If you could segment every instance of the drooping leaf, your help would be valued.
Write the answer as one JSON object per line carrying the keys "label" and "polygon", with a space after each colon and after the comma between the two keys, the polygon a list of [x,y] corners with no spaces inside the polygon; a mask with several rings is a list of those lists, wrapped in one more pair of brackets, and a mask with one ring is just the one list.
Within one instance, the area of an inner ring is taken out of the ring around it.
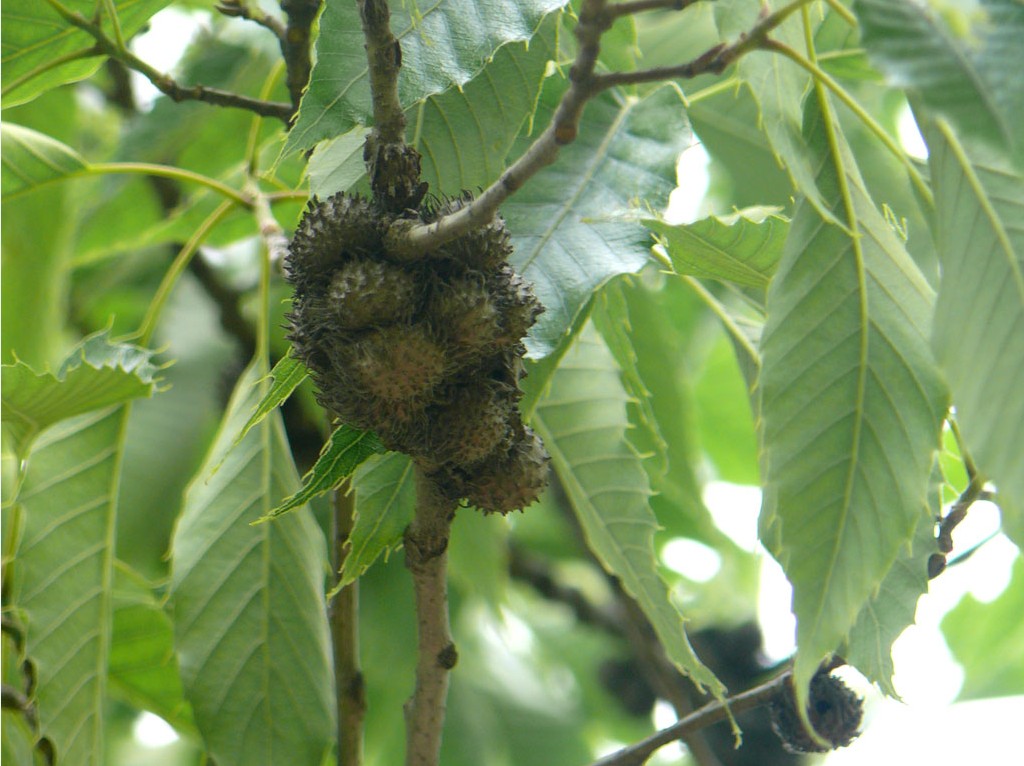
{"label": "drooping leaf", "polygon": [[982,603],[968,593],[943,619],[941,628],[955,658],[964,667],[964,682],[957,699],[966,700],[1024,694],[1024,622],[1019,618],[1024,611],[1024,558],[1018,556],[1013,566],[1011,579],[1002,594],[991,603]]}
{"label": "drooping leaf", "polygon": [[30,455],[17,501],[24,516],[24,534],[17,552],[13,602],[25,614],[27,654],[36,671],[35,701],[42,733],[52,741],[60,762],[96,766],[104,763],[105,740],[104,723],[108,660],[112,635],[113,526],[116,510],[120,449],[126,410],[121,406],[91,412],[55,425],[39,437]]}
{"label": "drooping leaf", "polygon": [[732,282],[749,287],[764,289],[768,284],[781,256],[788,229],[789,220],[777,214],[778,208],[751,208],[726,216],[711,216],[690,224],[672,225],[662,220],[652,218],[644,219],[643,224],[661,239],[676,271],[681,274]]}
{"label": "drooping leaf", "polygon": [[919,598],[928,591],[928,558],[936,552],[935,520],[941,509],[940,492],[941,475],[936,467],[933,472],[929,501],[918,515],[914,533],[908,547],[902,548],[892,567],[881,583],[877,591],[863,607],[848,635],[842,656],[888,695],[899,698],[892,681],[895,669],[891,651],[893,644],[906,628],[914,623]]}
{"label": "drooping leaf", "polygon": [[251,428],[258,424],[271,412],[284,404],[294,391],[309,376],[309,371],[301,361],[288,353],[279,360],[270,373],[273,382],[242,429],[238,437],[239,441],[247,435]]}
{"label": "drooping leaf", "polygon": [[[562,149],[557,161],[537,174],[502,207],[516,250],[510,261],[532,284],[545,309],[526,341],[531,357],[541,357],[552,353],[594,291],[614,275],[636,272],[649,259],[650,239],[642,226],[621,216],[637,198],[656,209],[666,204],[674,185],[676,158],[693,141],[678,90],[665,86],[641,99],[608,93],[594,99],[587,106],[576,141]],[[553,77],[548,80],[535,121],[540,125],[547,125],[564,85]]]}
{"label": "drooping leaf", "polygon": [[154,712],[174,726],[180,732],[193,730],[191,710],[184,696],[173,645],[173,630],[170,618],[148,582],[140,575],[118,560],[114,567],[113,600],[113,631],[110,652],[109,676],[111,685],[139,708]]}
{"label": "drooping leaf", "polygon": [[272,413],[236,445],[235,438],[261,397],[254,383],[261,375],[258,363],[250,365],[239,381],[214,444],[186,494],[184,508],[172,542],[171,598],[177,650],[185,692],[208,752],[221,764],[319,763],[334,737],[334,705],[331,687],[331,659],[322,585],[327,566],[323,534],[306,508],[270,524],[250,525],[299,486],[279,413]]}
{"label": "drooping leaf", "polygon": [[400,546],[405,528],[412,520],[415,509],[415,487],[413,462],[403,453],[389,453],[368,460],[358,468],[353,479],[356,513],[354,527],[349,539],[348,550],[338,587],[342,587],[360,577],[382,553],[386,557]]}
{"label": "drooping leaf", "polygon": [[[0,227],[3,275],[0,281],[3,332],[0,337],[3,353],[2,361],[8,363],[17,358],[39,369],[60,359],[66,349],[66,297],[70,274],[68,266],[73,250],[73,234],[77,217],[77,203],[72,185],[60,183],[44,186],[14,198],[3,200],[3,223]],[[48,93],[34,102],[6,111],[4,118],[51,136],[65,144],[76,143],[74,128],[80,109],[69,88]]]}
{"label": "drooping leaf", "polygon": [[[737,77],[749,88],[757,105],[759,126],[765,135],[777,161],[789,175],[793,185],[827,220],[834,221],[833,213],[823,199],[815,181],[816,169],[810,156],[806,151],[802,134],[804,98],[808,88],[809,75],[779,54],[763,51],[755,51],[742,57],[736,64]],[[763,4],[757,0],[727,0],[715,5],[716,19],[722,37],[731,42],[754,25],[765,5],[777,10],[785,4],[779,0]],[[803,49],[799,14],[795,14],[772,31],[772,38],[797,50]]]}
{"label": "drooping leaf", "polygon": [[138,398],[150,396],[155,391],[158,368],[151,363],[153,352],[135,345],[111,342],[107,330],[87,337],[69,356],[56,375],[50,372],[38,373],[22,362],[3,366],[2,387],[2,417],[19,453],[24,454],[37,434],[47,427],[64,419]]}
{"label": "drooping leaf", "polygon": [[[417,8],[412,4],[390,3],[392,31],[401,45],[402,68],[398,83],[400,104],[407,107],[429,96],[466,83],[475,75],[503,44],[529,40],[544,15],[564,5],[563,0],[523,0],[513,3],[503,0],[441,0],[428,7]],[[372,111],[364,38],[357,6],[352,3],[328,3],[320,19],[320,32],[316,47],[317,56],[309,87],[303,98],[296,123],[290,133],[285,149],[287,153],[311,148],[321,141],[348,132],[358,125],[371,123]]]}
{"label": "drooping leaf", "polygon": [[871,59],[888,77],[891,84],[905,88],[920,96],[929,108],[946,117],[966,136],[979,138],[1011,152],[1019,162],[1024,155],[1024,81],[1018,74],[1024,70],[1024,6],[1015,0],[982,0],[969,6],[933,5],[906,0],[856,0],[853,7],[861,24],[863,43]]}
{"label": "drooping leaf", "polygon": [[820,170],[816,180],[825,200],[844,221],[845,229],[824,221],[814,206],[801,202],[792,222],[783,257],[768,293],[768,320],[762,341],[761,412],[765,496],[761,522],[762,539],[782,564],[794,588],[793,607],[797,620],[796,684],[802,696],[819,662],[844,640],[863,607],[912,536],[926,501],[932,462],[946,408],[946,394],[927,344],[934,296],[927,283],[865,191],[854,160],[838,126],[815,100],[807,131],[808,152]]}
{"label": "drooping leaf", "polygon": [[532,421],[552,457],[552,462],[592,550],[642,608],[672,662],[699,685],[708,687],[717,697],[723,694],[724,687],[696,656],[685,635],[683,618],[671,600],[666,584],[661,580],[652,541],[658,524],[648,505],[651,491],[641,460],[626,437],[628,395],[622,384],[617,366],[607,347],[592,330],[585,330],[565,357],[552,379],[549,393],[539,404]]}
{"label": "drooping leaf", "polygon": [[933,348],[951,389],[957,420],[969,452],[983,474],[996,483],[1006,519],[1020,519],[1024,509],[1024,399],[1019,392],[1019,381],[1024,379],[1024,226],[1024,174],[985,146],[961,144],[947,125],[941,122],[927,131],[936,203],[936,240],[943,269],[932,336]]}
{"label": "drooping leaf", "polygon": [[303,478],[301,489],[286,498],[258,521],[270,521],[337,487],[371,456],[385,451],[383,446],[373,433],[342,425],[335,429],[323,447],[315,464]]}
{"label": "drooping leaf", "polygon": [[[96,45],[93,37],[65,21],[48,2],[11,2],[4,5],[0,24],[3,54],[2,62],[3,104],[5,108],[30,100],[50,88],[87,77],[101,65],[104,57],[95,53],[83,58],[69,60],[75,53],[86,54]],[[151,16],[168,4],[169,0],[113,0],[124,40],[139,31]],[[105,12],[97,13],[97,4],[92,0],[63,0],[62,5],[72,12],[99,23],[107,38],[113,38],[113,24]]]}
{"label": "drooping leaf", "polygon": [[20,125],[5,122],[0,127],[0,180],[2,184],[4,198],[31,190],[43,184],[61,179],[86,170],[87,164],[79,154],[69,147],[46,135]]}

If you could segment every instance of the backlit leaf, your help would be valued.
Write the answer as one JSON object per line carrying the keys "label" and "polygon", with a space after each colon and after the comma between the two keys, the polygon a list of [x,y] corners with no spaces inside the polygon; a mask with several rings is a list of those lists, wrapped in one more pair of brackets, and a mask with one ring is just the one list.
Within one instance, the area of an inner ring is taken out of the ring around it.
{"label": "backlit leaf", "polygon": [[253,526],[251,522],[267,514],[279,500],[299,487],[279,412],[272,413],[236,444],[235,438],[260,398],[258,365],[254,364],[241,376],[213,446],[185,496],[184,508],[172,541],[171,599],[177,650],[185,692],[208,751],[223,766],[320,762],[335,736],[331,660],[323,588],[327,564],[323,534],[306,508],[270,524]]}
{"label": "backlit leaf", "polygon": [[727,216],[711,216],[690,224],[672,225],[660,219],[644,219],[643,224],[662,240],[676,272],[704,278],[711,278],[761,289],[766,288],[777,266],[788,231],[789,221],[771,208],[753,208],[739,211]]}
{"label": "backlit leaf", "polygon": [[942,272],[932,337],[933,348],[951,389],[958,423],[969,452],[981,472],[998,486],[1007,527],[1012,529],[1024,519],[1024,397],[1020,393],[1020,381],[1024,379],[1024,175],[991,149],[959,142],[947,124],[942,123],[926,131],[931,152],[929,161],[936,195],[936,237]]}
{"label": "backlit leaf", "polygon": [[912,0],[855,0],[853,8],[861,24],[863,43],[871,59],[888,77],[890,83],[907,89],[921,97],[929,108],[948,118],[966,136],[980,138],[1012,152],[1019,162],[1024,155],[1024,78],[1019,77],[1024,68],[1024,6],[1016,0],[980,0],[976,3],[960,5],[919,2]]}
{"label": "backlit leaf", "polygon": [[654,628],[671,661],[699,685],[708,687],[717,697],[724,693],[724,687],[695,655],[683,628],[684,619],[671,599],[665,582],[660,578],[653,543],[657,522],[648,505],[651,491],[641,460],[626,437],[628,395],[622,384],[614,359],[596,332],[585,330],[555,373],[548,394],[539,404],[532,421],[552,457],[552,465],[566,491],[590,547],[607,570],[619,579],[624,589],[637,601]]}
{"label": "backlit leaf", "polygon": [[112,629],[113,527],[116,511],[117,485],[126,410],[121,406],[91,412],[55,425],[39,437],[30,455],[17,503],[24,515],[24,534],[17,552],[13,602],[25,614],[27,654],[35,669],[36,685],[34,694],[41,730],[53,743],[59,762],[98,766],[104,763],[107,668]]}
{"label": "backlit leaf", "polygon": [[87,165],[84,159],[71,148],[44,134],[13,123],[3,123],[0,129],[0,161],[3,198],[32,190],[43,184],[62,179],[86,170]]}
{"label": "backlit leaf", "polygon": [[836,650],[914,532],[926,501],[932,462],[946,408],[946,395],[927,343],[934,297],[932,290],[866,192],[838,125],[816,107],[807,127],[808,152],[820,170],[816,180],[824,199],[846,223],[844,229],[825,221],[814,206],[801,202],[794,216],[780,266],[768,290],[768,319],[762,342],[761,409],[765,496],[761,522],[762,539],[782,564],[794,588],[793,608],[798,620],[797,689],[803,694],[821,659]]}
{"label": "backlit leaf", "polygon": [[33,438],[45,428],[64,419],[140,397],[149,397],[155,389],[157,368],[151,362],[153,352],[135,345],[111,342],[107,330],[88,337],[73,351],[56,375],[50,372],[38,373],[22,362],[4,366],[2,380],[3,422],[14,440],[16,450],[21,453],[26,452]]}
{"label": "backlit leaf", "polygon": [[[641,225],[622,216],[637,199],[657,210],[666,204],[675,182],[675,165],[679,154],[693,142],[679,92],[667,85],[640,99],[607,93],[589,102],[576,141],[562,149],[556,162],[538,173],[502,207],[516,250],[510,262],[532,284],[545,309],[525,341],[532,357],[542,357],[552,352],[572,325],[574,319],[596,289],[613,276],[635,272],[649,260],[650,238]],[[548,122],[562,90],[562,83],[550,77],[535,119],[540,126]]]}
{"label": "backlit leaf", "polygon": [[[26,102],[54,86],[86,78],[102,64],[104,57],[97,53],[85,58],[71,59],[75,54],[87,54],[95,44],[94,38],[84,31],[69,25],[48,2],[8,2],[3,5],[0,27],[2,39],[2,71],[3,107]],[[141,29],[152,15],[168,4],[169,0],[115,0],[112,4],[115,8],[122,33],[126,39]],[[98,18],[105,35],[113,39],[113,26],[107,13],[98,13],[96,0],[62,0],[61,4],[70,11],[91,20]]]}

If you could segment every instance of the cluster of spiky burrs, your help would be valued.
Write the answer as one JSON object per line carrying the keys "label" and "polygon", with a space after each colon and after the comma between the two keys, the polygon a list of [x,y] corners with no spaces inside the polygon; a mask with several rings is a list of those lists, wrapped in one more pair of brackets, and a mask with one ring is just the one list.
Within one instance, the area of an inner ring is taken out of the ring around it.
{"label": "cluster of spiky burrs", "polygon": [[[414,259],[388,252],[384,234],[395,217],[362,197],[340,193],[324,201],[312,199],[295,233],[286,260],[286,273],[295,290],[291,319],[293,351],[313,373],[319,403],[345,424],[374,431],[387,448],[408,454],[443,479],[447,491],[487,512],[507,513],[533,503],[546,484],[548,456],[539,437],[522,422],[518,406],[525,348],[521,341],[542,310],[529,285],[506,262],[513,249],[501,218]],[[416,216],[426,224],[461,208],[472,198],[467,195],[422,204]]]}

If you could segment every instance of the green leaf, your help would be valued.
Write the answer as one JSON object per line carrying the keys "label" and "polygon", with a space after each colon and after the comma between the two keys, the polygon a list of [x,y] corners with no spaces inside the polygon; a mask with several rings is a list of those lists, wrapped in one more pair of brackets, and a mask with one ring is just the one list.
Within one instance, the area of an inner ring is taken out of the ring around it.
{"label": "green leaf", "polygon": [[268,414],[284,404],[294,391],[309,376],[309,371],[301,361],[288,353],[279,360],[270,373],[273,383],[260,401],[237,437],[238,442],[245,437],[252,428],[263,420]]}
{"label": "green leaf", "polygon": [[257,521],[262,522],[274,519],[337,487],[371,456],[385,451],[383,446],[373,433],[343,425],[335,429],[323,447],[315,464],[303,478],[301,489],[289,496]]}
{"label": "green leaf", "polygon": [[762,539],[780,562],[794,588],[793,607],[797,620],[796,686],[802,695],[822,658],[835,651],[913,533],[926,500],[933,455],[939,445],[940,426],[946,409],[946,394],[927,345],[934,295],[895,233],[868,197],[840,129],[821,108],[812,108],[807,131],[808,153],[820,171],[816,180],[824,198],[845,221],[845,228],[828,224],[807,201],[798,206],[779,268],[768,290],[768,319],[762,342],[761,411],[765,496],[761,522]]}
{"label": "green leaf", "polygon": [[[802,133],[803,117],[803,103],[810,79],[808,74],[781,55],[765,51],[754,51],[738,60],[736,67],[737,76],[749,88],[757,105],[759,126],[765,135],[777,161],[788,173],[794,187],[813,205],[826,220],[834,221],[833,212],[823,200],[816,183],[816,169],[805,147]],[[716,4],[716,20],[723,38],[732,40],[753,26],[762,10],[762,4],[756,0],[728,0]],[[803,49],[799,14],[795,14],[772,32],[773,39],[797,50]],[[763,5],[777,9],[783,6],[783,2],[777,0]]]}
{"label": "green leaf", "polygon": [[411,110],[409,131],[415,138],[415,146],[422,156],[423,179],[429,182],[434,192],[452,194],[464,189],[471,190],[486,186],[497,179],[505,168],[505,160],[524,124],[534,112],[548,61],[557,57],[556,36],[560,14],[550,14],[528,42],[506,45],[500,49],[477,76],[461,87],[427,99],[419,108]]}
{"label": "green leaf", "polygon": [[173,630],[171,621],[149,583],[140,575],[118,560],[114,569],[113,602],[113,633],[110,653],[109,676],[112,685],[139,708],[152,711],[166,720],[180,732],[194,729],[190,707],[185,700],[173,646]]}
{"label": "green leaf", "polygon": [[48,426],[71,417],[137,398],[150,396],[155,390],[157,368],[151,362],[153,352],[135,345],[111,342],[107,330],[84,339],[65,361],[56,375],[49,372],[39,374],[22,362],[3,366],[2,386],[3,420],[14,440],[16,452],[24,455],[35,436]]}
{"label": "green leaf", "polygon": [[20,125],[4,122],[0,126],[0,160],[2,167],[0,174],[3,189],[2,196],[6,198],[31,190],[46,183],[62,179],[87,170],[87,163],[78,153],[64,144],[44,134]]}
{"label": "green leaf", "polygon": [[[94,53],[85,58],[72,59],[75,54],[88,55],[96,42],[92,36],[66,22],[48,2],[9,2],[3,6],[0,39],[2,43],[2,87],[4,108],[30,100],[45,91],[64,83],[80,80],[92,74],[102,63],[105,57]],[[152,15],[168,4],[168,0],[115,0],[114,4],[122,33],[126,40],[141,29]],[[106,12],[98,13],[96,0],[61,0],[65,9],[91,20],[98,20],[107,37],[113,39],[113,26]]]}
{"label": "green leaf", "polygon": [[998,486],[1005,517],[1024,513],[1024,404],[1019,384],[1024,377],[1024,228],[1024,175],[990,149],[959,143],[947,124],[941,123],[927,130],[936,203],[936,240],[943,269],[932,336],[933,348],[952,391],[957,421],[969,452],[981,472]]}
{"label": "green leaf", "polygon": [[677,273],[720,280],[765,290],[778,264],[788,231],[789,220],[777,213],[779,208],[748,208],[727,216],[712,216],[686,225],[673,225],[656,218],[644,219],[643,224],[661,239]]}
{"label": "green leaf", "polygon": [[252,364],[241,377],[212,448],[186,494],[184,508],[172,542],[171,600],[182,681],[209,754],[224,766],[289,763],[318,764],[335,736],[331,658],[322,582],[328,567],[323,534],[306,508],[274,523],[252,526],[251,522],[267,514],[282,497],[295,491],[299,484],[279,413],[272,413],[235,446],[235,437],[260,399],[258,363]]}
{"label": "green leaf", "polygon": [[848,635],[845,648],[840,652],[846,660],[890,696],[898,698],[892,679],[895,669],[891,651],[893,644],[908,626],[914,624],[918,601],[928,590],[928,558],[936,552],[935,521],[941,509],[940,492],[941,475],[936,469],[933,473],[929,502],[919,513],[912,540],[909,545],[901,548],[897,559],[877,590],[863,607]]}
{"label": "green leaf", "polygon": [[415,492],[414,469],[411,459],[401,453],[389,453],[368,460],[358,468],[353,479],[356,512],[354,526],[348,542],[348,551],[337,589],[360,577],[382,553],[387,556],[401,545],[404,531],[413,518],[415,507]]}
{"label": "green leaf", "polygon": [[871,59],[888,77],[890,83],[919,95],[930,109],[948,118],[966,137],[976,137],[1009,150],[1019,162],[1024,155],[1024,80],[1019,75],[1024,69],[1024,6],[1016,0],[980,0],[969,5],[925,4],[911,0],[856,0],[853,7],[862,26],[862,39]]}
{"label": "green leaf", "polygon": [[[516,250],[510,262],[531,282],[545,309],[526,341],[531,357],[542,357],[552,352],[572,325],[574,319],[594,291],[614,275],[635,272],[649,260],[650,238],[638,223],[614,217],[625,212],[637,198],[653,208],[664,207],[675,184],[675,166],[679,154],[693,142],[678,90],[666,85],[642,99],[606,93],[590,102],[575,142],[563,148],[557,162],[538,173],[502,207]],[[546,125],[565,84],[550,77],[535,122]]]}
{"label": "green leaf", "polygon": [[[512,6],[503,0],[441,0],[425,8],[403,3],[391,3],[391,29],[401,45],[402,72],[398,83],[400,104],[407,107],[429,96],[463,84],[473,78],[503,44],[529,40],[545,14],[564,5],[563,0],[521,0]],[[357,5],[343,2],[328,3],[320,19],[320,32],[316,46],[316,62],[294,126],[289,134],[285,153],[308,149],[325,139],[334,137],[371,122],[372,112],[364,38]]]}
{"label": "green leaf", "polygon": [[966,595],[957,606],[946,615],[941,624],[942,631],[955,658],[964,668],[964,683],[958,696],[958,700],[966,700],[1024,694],[1024,622],[1019,618],[1024,611],[1024,558],[1018,556],[1013,566],[1011,580],[1001,595],[990,603],[982,603],[970,595]]}
{"label": "green leaf", "polygon": [[35,700],[42,733],[52,741],[59,762],[96,766],[104,763],[104,726],[107,668],[112,632],[113,528],[116,511],[118,476],[126,408],[113,407],[86,414],[51,427],[38,439],[28,461],[17,503],[24,516],[24,534],[16,554],[13,602],[25,615],[27,653],[36,674]]}
{"label": "green leaf", "polygon": [[314,150],[307,167],[310,186],[310,193],[324,199],[340,191],[346,191],[364,177],[366,172],[363,156],[363,147],[369,130],[362,127],[356,127],[351,131],[320,143]]}
{"label": "green leaf", "polygon": [[596,333],[585,329],[552,378],[549,394],[539,404],[532,421],[552,457],[552,464],[575,511],[591,549],[642,608],[672,662],[700,687],[707,686],[717,697],[725,693],[722,684],[696,657],[683,629],[684,620],[671,599],[666,585],[660,577],[652,540],[658,524],[649,506],[651,490],[641,460],[626,438],[628,394],[622,384],[614,358]]}

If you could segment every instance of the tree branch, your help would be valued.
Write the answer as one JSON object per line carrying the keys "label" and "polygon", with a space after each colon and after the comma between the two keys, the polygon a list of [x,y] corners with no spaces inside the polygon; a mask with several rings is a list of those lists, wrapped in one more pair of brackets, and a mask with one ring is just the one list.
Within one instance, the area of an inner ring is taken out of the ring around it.
{"label": "tree branch", "polygon": [[367,137],[364,149],[364,158],[375,199],[393,213],[417,207],[426,191],[426,185],[420,181],[420,154],[405,143],[406,118],[398,96],[398,76],[402,63],[401,45],[390,30],[390,14],[387,0],[359,0],[359,7],[366,48],[373,111],[374,127]]}
{"label": "tree branch", "polygon": [[223,15],[251,21],[267,29],[278,38],[282,45],[286,42],[285,38],[286,32],[284,24],[277,18],[259,9],[253,10],[242,0],[221,0],[214,8]]}
{"label": "tree branch", "polygon": [[51,6],[70,24],[84,31],[96,40],[95,51],[119,60],[129,68],[142,74],[156,87],[175,102],[194,100],[220,106],[246,109],[261,116],[277,118],[287,123],[293,112],[292,105],[279,102],[265,101],[203,85],[185,86],[179,84],[169,75],[158,71],[125,48],[119,46],[105,34],[98,24],[92,22],[77,12],[72,12],[54,0],[48,0]]}
{"label": "tree branch", "polygon": [[[337,766],[361,766],[363,746],[363,723],[366,712],[365,686],[359,660],[359,582],[355,580],[339,590],[331,602],[330,613],[334,663],[335,686],[337,702]],[[354,524],[354,511],[353,498],[346,485],[334,492],[334,567],[339,576],[348,553],[347,544]]]}
{"label": "tree branch", "polygon": [[320,8],[321,0],[281,0],[281,7],[288,19],[282,38],[282,50],[287,70],[287,85],[293,108],[297,111],[304,90],[309,80],[312,66],[311,51],[311,28]]}
{"label": "tree branch", "polygon": [[615,18],[631,15],[650,10],[682,10],[694,4],[697,0],[631,0],[624,2],[609,5],[608,12]]}
{"label": "tree branch", "polygon": [[434,477],[418,464],[415,473],[417,495],[415,516],[404,536],[405,564],[413,576],[416,605],[418,642],[419,650],[414,694],[406,705],[406,766],[438,766],[450,671],[456,664],[457,652],[451,635],[448,612],[446,563],[451,524],[457,503],[445,493]]}
{"label": "tree branch", "polygon": [[776,695],[782,692],[792,675],[791,670],[787,670],[765,683],[722,701],[712,701],[671,725],[642,740],[594,762],[591,766],[638,766],[646,761],[655,751],[668,744],[683,739],[708,726],[728,718],[730,710],[733,716],[767,703]]}
{"label": "tree branch", "polygon": [[742,56],[754,50],[765,47],[769,33],[810,0],[795,0],[762,18],[734,43],[716,45],[691,61],[677,66],[655,68],[631,72],[596,74],[595,68],[600,49],[600,39],[616,19],[627,13],[659,7],[646,2],[624,3],[619,6],[609,6],[606,0],[583,0],[575,32],[578,42],[578,54],[569,74],[570,86],[561,99],[550,124],[522,156],[472,202],[454,213],[427,225],[417,225],[410,221],[396,221],[387,233],[387,246],[390,251],[409,258],[436,248],[455,238],[484,225],[494,217],[499,206],[540,170],[554,162],[561,148],[575,140],[581,115],[588,100],[603,91],[616,86],[694,77],[707,73],[720,73]]}
{"label": "tree branch", "polygon": [[956,527],[963,521],[973,503],[980,499],[985,481],[977,474],[973,473],[966,488],[951,506],[946,514],[939,522],[936,538],[938,552],[931,555],[927,562],[929,579],[934,579],[947,568],[947,555],[953,551],[952,534]]}

